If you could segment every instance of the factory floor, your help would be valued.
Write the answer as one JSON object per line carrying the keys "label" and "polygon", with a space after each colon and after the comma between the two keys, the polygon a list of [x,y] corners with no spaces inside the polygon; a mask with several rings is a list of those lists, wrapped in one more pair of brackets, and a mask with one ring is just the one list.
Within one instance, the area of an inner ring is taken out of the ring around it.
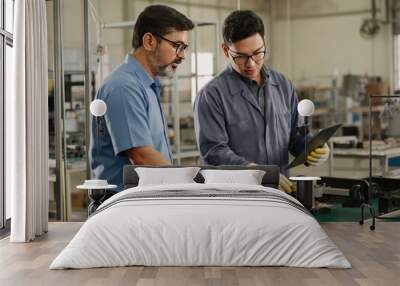
{"label": "factory floor", "polygon": [[83,223],[66,223],[54,222],[49,224],[49,232],[31,243],[9,243],[8,237],[0,241],[0,285],[33,285],[134,285],[138,286],[173,285],[227,285],[231,286],[294,285],[383,285],[387,286],[399,285],[398,276],[400,272],[400,222],[378,222],[375,232],[369,230],[368,223],[362,226],[356,223],[344,222],[321,223],[324,229],[352,264],[352,269],[316,269],[281,267],[133,267],[104,268],[96,269],[74,270],[48,270],[49,265],[52,261],[67,244],[79,229]]}
{"label": "factory floor", "polygon": [[[307,176],[326,176],[357,179],[366,178],[369,176],[368,160],[363,160],[361,161],[349,158],[334,158],[334,167],[330,173],[329,166],[329,161],[321,166],[315,167],[298,166],[290,170],[290,176],[296,176],[300,175]],[[327,202],[328,212],[315,214],[316,218],[321,222],[334,222],[338,221],[357,222],[360,220],[360,208],[344,207],[340,204]],[[390,168],[391,172],[386,176],[393,178],[400,178],[400,167],[393,166]],[[381,169],[378,161],[374,160],[372,165],[373,167],[373,175],[378,176],[382,175]],[[397,212],[390,213],[390,221],[400,221],[400,214],[398,210]],[[377,211],[378,209],[378,203],[377,199],[373,199],[373,205]],[[368,212],[364,213],[368,219],[370,216]]]}

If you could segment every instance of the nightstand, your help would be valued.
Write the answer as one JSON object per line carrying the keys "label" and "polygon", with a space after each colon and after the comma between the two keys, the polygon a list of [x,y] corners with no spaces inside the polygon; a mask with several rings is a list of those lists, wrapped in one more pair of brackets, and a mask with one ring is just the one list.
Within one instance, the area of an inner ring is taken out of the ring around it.
{"label": "nightstand", "polygon": [[89,216],[96,211],[96,210],[106,199],[110,197],[110,191],[108,190],[114,189],[118,186],[114,185],[109,185],[106,180],[85,180],[85,183],[76,187],[78,189],[84,189],[88,191],[88,197],[89,201],[88,206],[88,216]]}

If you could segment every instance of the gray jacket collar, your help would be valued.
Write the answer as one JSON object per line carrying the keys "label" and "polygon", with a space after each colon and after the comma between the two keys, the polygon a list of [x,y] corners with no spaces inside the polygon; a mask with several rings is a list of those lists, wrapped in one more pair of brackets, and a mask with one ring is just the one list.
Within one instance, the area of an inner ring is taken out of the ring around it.
{"label": "gray jacket collar", "polygon": [[[230,64],[225,70],[225,73],[231,75],[227,77],[227,82],[231,93],[234,94],[240,92],[246,88],[247,88],[246,85],[237,73],[232,67]],[[277,86],[279,85],[269,69],[265,67],[266,77],[267,75],[267,80],[266,85],[272,85]]]}

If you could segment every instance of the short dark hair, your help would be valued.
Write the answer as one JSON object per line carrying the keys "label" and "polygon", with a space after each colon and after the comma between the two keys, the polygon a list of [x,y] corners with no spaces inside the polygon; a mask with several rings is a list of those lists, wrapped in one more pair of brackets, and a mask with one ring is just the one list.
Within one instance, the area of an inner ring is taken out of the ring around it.
{"label": "short dark hair", "polygon": [[173,29],[180,31],[185,31],[192,30],[194,26],[193,22],[184,15],[178,11],[170,7],[163,5],[152,5],[147,7],[142,11],[138,17],[134,27],[133,37],[132,42],[132,47],[135,49],[140,47],[143,43],[143,35],[149,32],[155,35],[162,36],[168,33]]}
{"label": "short dark hair", "polygon": [[257,33],[264,37],[264,26],[263,22],[260,17],[256,15],[253,11],[247,10],[243,10],[239,11],[234,11],[225,19],[223,27],[223,36],[225,44],[231,44],[249,37]]}

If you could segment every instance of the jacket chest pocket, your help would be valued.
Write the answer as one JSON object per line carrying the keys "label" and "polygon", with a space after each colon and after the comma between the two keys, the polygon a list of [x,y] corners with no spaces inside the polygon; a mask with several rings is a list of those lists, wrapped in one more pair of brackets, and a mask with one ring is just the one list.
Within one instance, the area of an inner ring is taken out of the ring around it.
{"label": "jacket chest pocket", "polygon": [[252,120],[252,115],[247,106],[242,106],[239,108],[232,108],[228,110],[225,114],[226,122],[227,126],[235,126],[238,128],[242,127],[240,126],[245,126],[248,122]]}
{"label": "jacket chest pocket", "polygon": [[251,121],[250,119],[246,119],[244,120],[240,120],[230,124],[228,122],[227,127],[227,129],[230,137],[235,137],[235,135],[239,136],[243,136],[246,133],[250,131]]}
{"label": "jacket chest pocket", "polygon": [[251,147],[252,140],[253,140],[252,136],[254,136],[254,131],[251,126],[252,126],[252,121],[250,120],[241,120],[243,121],[238,121],[232,124],[227,124],[227,129],[229,140],[228,145],[236,151],[241,151]]}
{"label": "jacket chest pocket", "polygon": [[280,146],[288,148],[287,147],[289,144],[291,128],[291,115],[289,111],[285,111],[287,112],[277,113],[275,115],[275,133],[277,137],[277,140]]}
{"label": "jacket chest pocket", "polygon": [[247,97],[251,97],[251,94],[244,94],[242,90],[242,93],[237,93],[232,96],[229,101],[225,101],[224,108],[225,117],[227,125],[236,125],[241,126],[246,125],[246,121],[250,121],[259,116],[256,108],[252,105]]}

